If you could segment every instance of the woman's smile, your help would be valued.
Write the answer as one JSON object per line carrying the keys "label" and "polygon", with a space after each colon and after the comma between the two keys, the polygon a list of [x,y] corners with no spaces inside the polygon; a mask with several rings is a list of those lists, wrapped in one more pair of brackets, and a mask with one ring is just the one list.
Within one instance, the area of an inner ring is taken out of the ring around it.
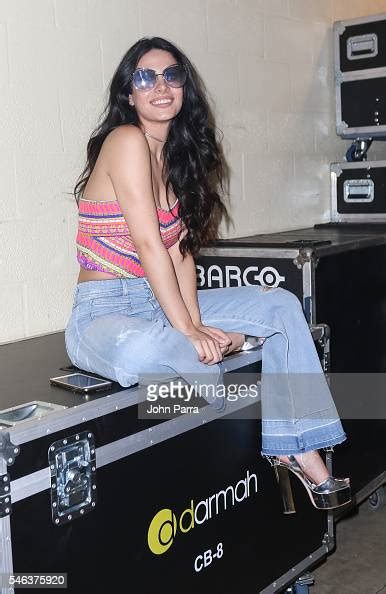
{"label": "woman's smile", "polygon": [[150,103],[154,106],[162,108],[168,107],[172,104],[173,100],[173,98],[169,97],[160,97],[150,101]]}

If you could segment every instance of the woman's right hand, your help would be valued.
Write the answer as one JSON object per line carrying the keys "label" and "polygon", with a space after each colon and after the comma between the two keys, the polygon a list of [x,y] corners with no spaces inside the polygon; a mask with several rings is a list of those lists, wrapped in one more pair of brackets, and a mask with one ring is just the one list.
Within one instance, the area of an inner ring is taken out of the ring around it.
{"label": "woman's right hand", "polygon": [[193,329],[188,332],[184,332],[185,336],[190,340],[197,352],[200,361],[209,365],[215,364],[223,360],[223,355],[219,343],[209,335],[196,329]]}

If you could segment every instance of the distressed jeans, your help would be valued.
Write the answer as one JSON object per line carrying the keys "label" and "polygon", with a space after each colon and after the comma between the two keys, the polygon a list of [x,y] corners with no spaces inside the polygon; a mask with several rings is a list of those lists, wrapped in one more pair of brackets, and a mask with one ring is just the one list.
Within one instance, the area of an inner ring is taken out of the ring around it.
{"label": "distressed jeans", "polygon": [[[236,332],[265,338],[262,353],[261,405],[262,409],[262,455],[294,454],[336,445],[346,439],[341,423],[320,363],[300,302],[294,294],[282,288],[265,289],[260,286],[242,286],[238,287],[198,290],[198,299],[203,324],[217,327],[227,332]],[[205,382],[217,384],[222,376],[222,363],[210,365],[200,362],[195,348],[184,334],[172,327],[157,300],[146,278],[118,279],[82,282],[76,286],[72,313],[65,334],[67,352],[73,364],[84,370],[98,374],[127,386],[137,383],[142,375],[151,374],[155,377],[157,373],[191,380],[193,376],[205,378]]]}

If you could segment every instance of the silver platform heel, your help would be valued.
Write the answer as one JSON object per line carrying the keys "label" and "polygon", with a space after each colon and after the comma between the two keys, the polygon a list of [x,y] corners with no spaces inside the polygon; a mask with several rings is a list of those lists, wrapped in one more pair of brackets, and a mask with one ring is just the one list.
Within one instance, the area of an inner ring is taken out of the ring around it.
{"label": "silver platform heel", "polygon": [[296,513],[293,497],[289,474],[288,469],[278,465],[274,465],[274,470],[281,494],[283,503],[283,514],[291,514]]}
{"label": "silver platform heel", "polygon": [[290,514],[296,512],[293,500],[289,471],[291,471],[303,484],[315,508],[324,510],[337,508],[351,502],[351,495],[350,482],[349,478],[340,479],[330,476],[318,485],[314,484],[305,473],[293,455],[288,455],[289,462],[282,461],[276,456],[267,456],[268,460],[274,468],[275,473],[283,500],[284,514]]}

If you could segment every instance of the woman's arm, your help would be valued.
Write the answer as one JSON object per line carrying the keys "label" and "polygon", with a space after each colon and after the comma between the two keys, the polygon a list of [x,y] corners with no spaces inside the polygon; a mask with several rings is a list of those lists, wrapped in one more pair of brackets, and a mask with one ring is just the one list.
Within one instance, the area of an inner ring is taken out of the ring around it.
{"label": "woman's arm", "polygon": [[134,126],[124,125],[117,128],[110,133],[103,144],[104,160],[118,200],[143,268],[156,297],[173,327],[185,334],[192,342],[198,353],[200,360],[207,363],[216,363],[223,357],[215,340],[196,329],[181,294],[174,267],[169,254],[162,241],[159,228],[159,223],[152,189],[150,155],[146,140],[140,130]]}
{"label": "woman's arm", "polygon": [[[177,279],[182,297],[191,317],[193,324],[197,327],[202,324],[201,319],[197,295],[197,290],[196,267],[192,254],[187,254],[184,259],[179,249],[179,241],[170,247],[168,251],[172,260]],[[183,236],[179,237],[181,241]]]}
{"label": "woman's arm", "polygon": [[174,266],[177,279],[182,297],[189,312],[194,325],[201,331],[206,333],[217,341],[223,354],[228,354],[239,348],[244,343],[244,336],[239,333],[226,333],[221,329],[210,326],[205,326],[202,324],[197,294],[197,289],[196,268],[194,260],[191,254],[187,254],[184,259],[179,249],[179,241],[172,246],[168,250]]}

